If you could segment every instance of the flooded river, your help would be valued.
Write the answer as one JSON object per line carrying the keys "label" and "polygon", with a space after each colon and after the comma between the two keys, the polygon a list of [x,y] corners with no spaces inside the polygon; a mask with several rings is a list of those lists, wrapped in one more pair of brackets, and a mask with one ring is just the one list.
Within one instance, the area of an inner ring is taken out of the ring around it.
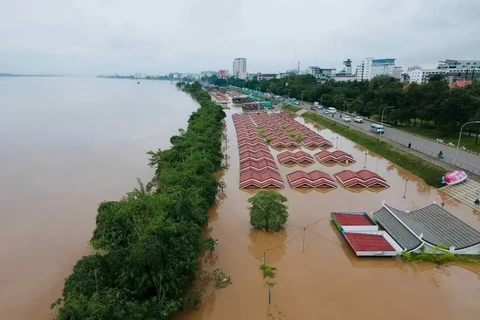
{"label": "flooded river", "polygon": [[136,185],[136,177],[146,182],[153,176],[153,171],[147,166],[148,156],[144,153],[151,149],[170,147],[169,138],[187,125],[188,116],[199,106],[189,96],[175,89],[173,83],[158,81],[143,81],[138,86],[136,81],[88,78],[0,78],[0,320],[40,320],[53,319],[48,306],[60,295],[64,279],[70,274],[72,266],[83,255],[88,253],[88,243],[95,224],[96,207],[101,201],[118,199]]}
{"label": "flooded river", "polygon": [[[118,199],[135,185],[137,176],[146,182],[154,173],[147,165],[146,150],[169,147],[169,137],[186,124],[189,114],[199,106],[168,82],[143,82],[138,86],[135,81],[85,78],[0,78],[0,319],[41,320],[52,319],[48,306],[60,295],[63,282],[77,259],[88,252],[88,242],[95,224],[96,207],[100,201]],[[175,315],[175,320],[206,319],[212,320],[261,319],[439,319],[479,319],[480,267],[472,265],[461,267],[454,266],[439,268],[427,263],[403,263],[395,259],[373,258],[357,258],[329,221],[329,212],[339,210],[375,212],[384,200],[392,206],[406,211],[433,203],[447,202],[445,208],[479,230],[479,213],[454,201],[450,201],[415,177],[378,156],[368,153],[365,157],[365,149],[321,127],[318,132],[333,143],[334,147],[352,154],[358,162],[347,168],[357,171],[365,167],[385,178],[391,187],[378,193],[367,191],[356,193],[340,188],[323,193],[317,191],[301,192],[289,188],[285,175],[299,168],[279,165],[286,187],[281,192],[288,198],[289,218],[284,231],[271,234],[253,230],[249,224],[247,200],[252,194],[239,189],[238,149],[231,116],[234,109],[227,111],[228,152],[230,168],[221,175],[227,185],[226,193],[211,211],[208,232],[220,241],[216,251],[202,255],[201,262],[205,271],[221,268],[232,277],[233,285],[217,291],[208,286],[200,309]],[[265,251],[267,263],[277,268],[272,295],[272,304],[268,305],[268,292],[259,267]],[[341,170],[340,166],[328,167],[315,163],[306,170],[319,169],[331,174]]]}
{"label": "flooded river", "polygon": [[[233,284],[226,288],[217,290],[207,286],[204,301],[198,310],[185,312],[176,316],[175,320],[207,319],[211,320],[262,319],[369,319],[478,319],[480,312],[480,266],[470,265],[462,267],[456,266],[438,268],[430,263],[406,263],[390,258],[357,258],[329,220],[330,211],[364,211],[369,213],[379,209],[383,200],[395,208],[409,210],[444,201],[445,208],[473,227],[480,230],[479,213],[457,202],[450,201],[416,177],[375,154],[367,153],[365,149],[326,129],[319,128],[317,132],[334,143],[332,150],[340,149],[352,154],[357,162],[347,168],[355,171],[366,168],[386,179],[391,188],[376,193],[367,190],[356,193],[339,187],[325,193],[313,190],[309,192],[300,192],[290,188],[285,175],[300,168],[298,166],[288,167],[281,165],[277,161],[286,189],[279,191],[288,198],[289,216],[285,230],[278,233],[265,233],[250,228],[247,199],[253,194],[239,189],[239,162],[235,131],[231,116],[236,110],[228,110],[227,124],[229,164],[230,168],[224,172],[222,177],[227,184],[226,193],[215,208],[211,210],[209,230],[212,236],[220,241],[213,254],[207,253],[202,257],[203,268],[208,271],[219,267],[232,277]],[[268,305],[268,290],[259,268],[265,250],[267,263],[277,268],[277,276],[273,279],[272,304]],[[327,167],[316,162],[305,170],[321,169],[331,175],[342,170],[340,166]],[[320,150],[306,151],[312,154]],[[278,152],[271,151],[275,158]]]}

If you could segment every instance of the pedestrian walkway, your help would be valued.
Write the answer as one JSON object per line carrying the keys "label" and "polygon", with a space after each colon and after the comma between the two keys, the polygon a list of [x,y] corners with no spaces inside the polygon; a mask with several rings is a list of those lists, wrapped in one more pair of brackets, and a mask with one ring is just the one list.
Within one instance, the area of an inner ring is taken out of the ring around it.
{"label": "pedestrian walkway", "polygon": [[455,199],[475,209],[480,210],[480,205],[475,204],[476,199],[480,199],[480,182],[468,178],[465,182],[454,185],[444,187],[439,190],[446,193],[450,198]]}

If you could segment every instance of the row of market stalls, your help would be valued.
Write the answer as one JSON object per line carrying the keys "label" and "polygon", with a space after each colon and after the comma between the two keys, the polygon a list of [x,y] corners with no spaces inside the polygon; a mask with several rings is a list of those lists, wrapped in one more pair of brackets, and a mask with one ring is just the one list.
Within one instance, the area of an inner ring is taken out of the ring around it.
{"label": "row of market stalls", "polygon": [[272,109],[273,107],[272,102],[268,100],[263,100],[255,96],[251,95],[237,95],[232,97],[232,101],[235,105],[240,106],[242,107],[242,111],[245,112],[249,112],[254,111],[256,112],[261,111],[267,109]]}
{"label": "row of market stalls", "polygon": [[439,206],[435,203],[424,208],[413,211],[402,211],[389,206],[384,201],[381,208],[370,215],[364,212],[331,212],[331,219],[357,256],[395,256],[405,252],[449,253],[466,255],[473,254],[480,254],[480,233]]}

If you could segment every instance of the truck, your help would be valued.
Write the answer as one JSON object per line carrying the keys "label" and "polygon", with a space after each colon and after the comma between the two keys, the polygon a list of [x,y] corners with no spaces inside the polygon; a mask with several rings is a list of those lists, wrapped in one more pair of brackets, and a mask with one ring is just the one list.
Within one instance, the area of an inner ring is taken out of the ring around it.
{"label": "truck", "polygon": [[320,106],[321,105],[317,102],[314,102],[314,107],[319,108]]}

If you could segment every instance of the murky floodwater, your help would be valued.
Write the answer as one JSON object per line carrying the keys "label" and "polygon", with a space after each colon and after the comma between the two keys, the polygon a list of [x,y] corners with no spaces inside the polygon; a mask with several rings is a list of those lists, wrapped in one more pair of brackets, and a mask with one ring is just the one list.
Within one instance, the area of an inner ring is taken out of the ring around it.
{"label": "murky floodwater", "polygon": [[189,96],[175,89],[174,84],[157,81],[144,81],[138,86],[136,81],[87,78],[0,78],[0,319],[17,320],[51,319],[49,305],[60,295],[64,278],[70,274],[73,264],[83,255],[88,253],[88,243],[95,224],[96,207],[101,201],[118,199],[136,185],[136,177],[148,182],[154,172],[147,166],[148,158],[145,152],[152,149],[170,147],[169,138],[187,125],[188,116],[199,106]]}
{"label": "murky floodwater", "polygon": [[[239,189],[238,149],[231,115],[235,109],[227,111],[228,154],[230,167],[222,177],[227,185],[226,193],[217,206],[211,210],[209,230],[214,238],[219,238],[219,245],[213,254],[207,253],[201,259],[205,271],[220,267],[232,277],[233,285],[219,290],[207,287],[204,301],[198,310],[185,312],[176,316],[176,320],[203,319],[217,320],[232,319],[404,319],[478,319],[480,308],[478,301],[480,294],[480,267],[473,265],[462,267],[455,266],[438,268],[429,263],[403,263],[397,259],[385,258],[357,258],[329,220],[330,211],[362,211],[371,212],[379,209],[383,200],[393,207],[404,210],[410,210],[428,205],[435,201],[439,203],[446,201],[445,208],[473,227],[480,229],[479,213],[457,202],[442,198],[438,191],[429,187],[416,177],[374,154],[365,154],[365,149],[328,130],[317,130],[321,135],[332,141],[334,147],[352,154],[357,162],[347,168],[356,171],[365,168],[375,172],[387,180],[391,188],[376,193],[367,190],[357,193],[346,190],[341,187],[324,193],[313,190],[309,192],[300,192],[289,187],[286,174],[299,169],[299,166],[287,167],[279,164],[276,160],[285,184],[285,189],[280,191],[288,198],[289,218],[285,230],[271,234],[258,231],[250,228],[247,200],[252,194]],[[272,304],[268,305],[268,291],[259,268],[265,250],[267,263],[278,268],[272,293]],[[331,175],[343,169],[338,166],[329,167],[316,163],[303,170],[321,169]],[[312,154],[319,151],[304,150]],[[276,157],[277,151],[272,150],[272,154]],[[305,234],[302,227],[307,227]]]}

